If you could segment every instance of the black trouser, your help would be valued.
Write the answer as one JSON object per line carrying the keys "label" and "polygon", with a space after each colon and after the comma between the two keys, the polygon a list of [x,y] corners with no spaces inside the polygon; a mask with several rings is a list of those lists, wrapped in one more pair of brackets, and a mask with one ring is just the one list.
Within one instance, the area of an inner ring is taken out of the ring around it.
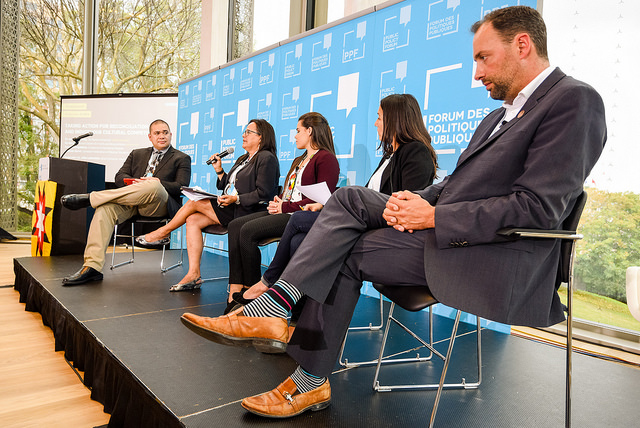
{"label": "black trouser", "polygon": [[259,212],[236,218],[228,224],[229,260],[229,284],[242,284],[250,287],[261,279],[261,254],[258,243],[265,239],[281,237],[290,218],[290,214],[270,214],[266,212]]}

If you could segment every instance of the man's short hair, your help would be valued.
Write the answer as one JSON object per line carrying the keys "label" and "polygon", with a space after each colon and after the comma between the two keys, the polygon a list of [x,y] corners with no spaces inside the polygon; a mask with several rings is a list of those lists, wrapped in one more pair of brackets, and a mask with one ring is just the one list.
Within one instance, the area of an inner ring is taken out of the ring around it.
{"label": "man's short hair", "polygon": [[517,33],[527,33],[531,38],[536,49],[538,56],[544,59],[548,60],[547,37],[546,26],[542,17],[538,11],[528,6],[513,6],[494,10],[485,16],[482,20],[478,21],[472,25],[471,31],[475,34],[482,25],[490,23],[502,38],[505,43],[510,43]]}
{"label": "man's short hair", "polygon": [[162,123],[166,125],[169,130],[170,130],[170,128],[169,124],[165,121],[161,119],[157,119],[150,123],[149,128],[149,133],[151,133],[151,130],[152,126],[158,123]]}

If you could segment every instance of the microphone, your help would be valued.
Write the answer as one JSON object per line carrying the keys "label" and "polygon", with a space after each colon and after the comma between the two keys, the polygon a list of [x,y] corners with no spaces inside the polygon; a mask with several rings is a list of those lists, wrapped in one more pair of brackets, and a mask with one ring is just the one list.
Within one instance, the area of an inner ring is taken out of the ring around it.
{"label": "microphone", "polygon": [[[234,153],[235,149],[234,147],[230,147],[217,155],[219,156],[217,157],[221,158]],[[211,165],[213,162],[214,161],[210,159],[206,161],[207,166],[208,165]]]}
{"label": "microphone", "polygon": [[77,143],[82,139],[91,136],[95,135],[94,134],[93,132],[89,132],[84,134],[83,134],[79,136],[72,138],[73,141]]}
{"label": "microphone", "polygon": [[91,136],[95,135],[94,134],[93,132],[89,132],[87,133],[86,133],[76,137],[74,137],[71,139],[75,142],[71,146],[64,151],[60,157],[60,158],[64,158],[63,157],[69,150],[77,145],[81,139]]}

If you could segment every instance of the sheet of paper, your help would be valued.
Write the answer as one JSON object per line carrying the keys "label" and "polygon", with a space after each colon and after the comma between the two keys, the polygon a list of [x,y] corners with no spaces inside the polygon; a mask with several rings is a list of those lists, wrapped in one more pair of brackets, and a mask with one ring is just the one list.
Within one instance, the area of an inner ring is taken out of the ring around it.
{"label": "sheet of paper", "polygon": [[211,194],[196,186],[192,188],[188,187],[182,187],[181,190],[182,194],[191,200],[197,201],[197,200],[218,198],[215,194]]}
{"label": "sheet of paper", "polygon": [[299,185],[298,187],[301,192],[307,197],[315,201],[325,205],[331,195],[331,193],[325,181],[320,183],[310,185]]}

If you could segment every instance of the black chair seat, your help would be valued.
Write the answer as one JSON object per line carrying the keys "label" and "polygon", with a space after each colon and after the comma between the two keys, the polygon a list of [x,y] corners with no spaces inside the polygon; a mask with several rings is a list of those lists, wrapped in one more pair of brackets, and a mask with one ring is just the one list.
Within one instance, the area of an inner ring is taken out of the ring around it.
{"label": "black chair seat", "polygon": [[[219,235],[223,235],[228,233],[227,228],[219,224],[215,224],[213,225],[209,225],[202,229],[202,232],[212,234]],[[264,246],[272,243],[279,242],[280,238],[279,236],[274,236],[276,237],[271,237],[263,239],[264,240],[259,241],[258,246]]]}
{"label": "black chair seat", "polygon": [[202,232],[211,234],[222,235],[227,234],[227,228],[219,224],[211,224],[213,225],[209,225],[202,229]]}
{"label": "black chair seat", "polygon": [[404,309],[409,311],[416,312],[436,303],[438,302],[431,293],[429,288],[425,286],[399,287],[397,286],[373,283],[373,286],[376,290]]}
{"label": "black chair seat", "polygon": [[129,219],[128,221],[140,223],[155,223],[164,222],[170,220],[170,218],[166,217],[150,217],[138,215],[136,215]]}

